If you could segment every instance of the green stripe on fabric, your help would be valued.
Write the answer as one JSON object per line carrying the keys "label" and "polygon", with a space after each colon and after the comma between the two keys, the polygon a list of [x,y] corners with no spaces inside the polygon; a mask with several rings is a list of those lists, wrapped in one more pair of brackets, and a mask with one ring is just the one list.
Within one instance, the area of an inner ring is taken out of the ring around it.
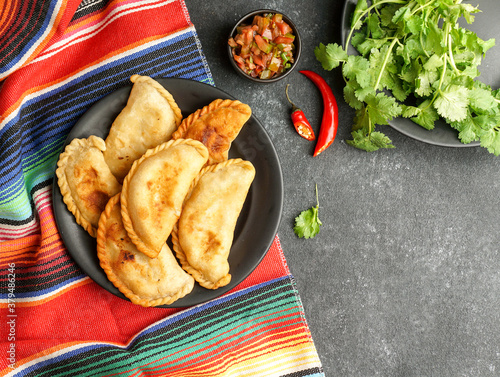
{"label": "green stripe on fabric", "polygon": [[[47,181],[53,177],[55,173],[55,169],[60,151],[60,141],[52,143],[58,148],[53,149],[52,153],[46,156],[43,160],[39,160],[32,164],[25,165],[23,161],[23,177],[19,178],[18,185],[24,185],[24,190],[18,190],[14,196],[6,197],[4,201],[0,203],[0,217],[5,218],[11,218],[18,217],[22,213],[22,218],[26,218],[30,216],[32,211],[30,200],[30,195],[25,194],[31,191],[35,186],[41,182]],[[0,192],[4,194],[8,190],[12,189],[12,185],[1,191]],[[36,160],[40,153],[29,156]]]}
{"label": "green stripe on fabric", "polygon": [[[23,218],[27,218],[31,216],[31,205],[29,199],[26,195],[26,190],[19,190],[15,195],[10,197],[8,202],[0,203],[0,217],[8,219],[18,217],[19,214],[22,214]],[[20,182],[20,184],[24,185],[24,182]],[[22,181],[22,177],[20,180]]]}
{"label": "green stripe on fabric", "polygon": [[[44,165],[44,161],[57,159],[58,156],[61,150],[61,139],[64,143],[65,137],[61,137],[53,141],[39,150],[34,153],[27,156],[23,159],[23,170],[25,174],[26,174],[32,170],[36,169],[36,167],[40,165]],[[39,159],[39,157],[45,155],[47,156],[43,159]]]}

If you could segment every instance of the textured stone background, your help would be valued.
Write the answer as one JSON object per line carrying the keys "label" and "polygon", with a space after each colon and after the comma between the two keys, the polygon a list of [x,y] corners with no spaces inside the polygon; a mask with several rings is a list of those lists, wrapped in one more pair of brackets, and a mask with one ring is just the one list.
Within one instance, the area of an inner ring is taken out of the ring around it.
{"label": "textured stone background", "polygon": [[[325,72],[314,58],[313,49],[318,43],[339,42],[343,0],[259,1],[185,0],[197,30],[217,87],[248,103],[271,137],[281,160],[285,185],[283,214],[279,235],[290,269],[296,280],[311,331],[327,376],[500,376],[500,157],[494,157],[481,147],[453,148],[433,146],[409,138],[388,127],[382,129],[394,142],[396,149],[368,153],[350,147],[343,141],[349,137],[353,112],[344,102],[342,96],[343,81],[339,71]],[[254,84],[238,76],[229,64],[225,43],[233,24],[246,13],[259,8],[273,8],[282,11],[294,20],[303,37],[303,54],[298,68],[315,70],[327,79],[338,99],[340,115],[339,132],[334,145],[318,158],[311,157],[314,145],[297,136],[289,119],[289,108],[284,93],[286,83],[290,84],[290,96],[306,113],[314,127],[319,127],[322,109],[321,97],[315,86],[297,71],[281,82],[265,85]],[[293,232],[294,218],[303,210],[315,205],[315,183],[319,188],[320,218],[324,224],[317,238],[309,240],[298,239]]]}

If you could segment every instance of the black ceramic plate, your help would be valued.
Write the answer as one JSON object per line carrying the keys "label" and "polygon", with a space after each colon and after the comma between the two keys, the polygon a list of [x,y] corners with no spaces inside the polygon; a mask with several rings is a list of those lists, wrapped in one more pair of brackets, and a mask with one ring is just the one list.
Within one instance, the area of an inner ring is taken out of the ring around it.
{"label": "black ceramic plate", "polygon": [[[496,38],[497,45],[486,52],[486,56],[479,68],[481,75],[479,79],[483,82],[490,85],[495,89],[500,86],[500,70],[496,68],[496,63],[500,57],[500,24],[497,20],[497,16],[500,9],[500,3],[496,0],[475,0],[476,1],[465,1],[477,7],[483,12],[475,14],[475,21],[469,25],[465,21],[460,25],[474,32],[485,41],[491,38]],[[480,142],[475,142],[468,144],[464,144],[459,141],[457,131],[452,128],[442,120],[437,121],[434,129],[430,131],[423,128],[408,119],[399,117],[390,122],[390,126],[407,136],[426,143],[431,144],[450,147],[465,147],[478,146]],[[350,18],[358,0],[346,0],[343,13],[342,26],[342,42],[344,45],[350,30]],[[354,48],[350,45],[350,52],[355,53]]]}
{"label": "black ceramic plate", "polygon": [[[247,277],[260,262],[267,252],[275,237],[281,216],[283,199],[283,183],[280,163],[273,145],[261,124],[253,114],[232,144],[229,158],[241,158],[252,162],[256,170],[256,175],[241,213],[236,227],[233,245],[229,256],[230,270],[232,277],[230,284],[216,290],[208,290],[196,284],[192,292],[183,298],[166,307],[183,307],[195,305],[217,297],[233,288]],[[87,234],[75,221],[74,216],[66,209],[55,177],[53,187],[53,204],[56,222],[63,240],[70,254],[83,271],[102,287],[120,297],[126,299],[107,278],[100,266],[96,253],[96,240]],[[75,138],[85,138],[92,134],[105,138],[113,121],[126,104],[131,89],[128,85],[112,93],[100,100],[87,111],[74,126],[67,138],[66,144]],[[184,117],[216,99],[235,99],[228,94],[209,85],[191,80],[173,79],[157,79],[173,95],[182,111]]]}

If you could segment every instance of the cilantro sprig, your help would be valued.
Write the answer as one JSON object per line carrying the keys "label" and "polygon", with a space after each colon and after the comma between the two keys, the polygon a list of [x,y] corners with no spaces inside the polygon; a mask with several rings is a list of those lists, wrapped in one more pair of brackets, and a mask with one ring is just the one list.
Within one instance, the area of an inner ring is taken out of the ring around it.
{"label": "cilantro sprig", "polygon": [[295,219],[295,223],[294,230],[295,234],[300,238],[307,238],[305,239],[313,238],[319,233],[322,223],[318,216],[319,210],[319,206],[318,189],[316,184],[316,197],[317,205],[301,212]]}
{"label": "cilantro sprig", "polygon": [[[479,73],[478,67],[488,49],[495,45],[495,39],[482,40],[475,33],[457,24],[462,17],[469,24],[473,22],[475,13],[480,12],[478,8],[458,0],[371,0],[358,0],[351,19],[351,28],[344,47],[335,43],[321,44],[315,48],[315,54],[325,70],[331,70],[342,65],[342,74],[345,81],[344,94],[345,101],[356,111],[352,129],[352,140],[347,141],[350,145],[368,151],[394,147],[391,140],[382,133],[375,130],[377,126],[387,124],[396,117],[402,116],[429,130],[433,129],[436,121],[441,118],[458,131],[462,144],[477,141],[495,155],[500,155],[500,92],[477,80]],[[347,48],[352,45],[360,55],[349,54]]]}

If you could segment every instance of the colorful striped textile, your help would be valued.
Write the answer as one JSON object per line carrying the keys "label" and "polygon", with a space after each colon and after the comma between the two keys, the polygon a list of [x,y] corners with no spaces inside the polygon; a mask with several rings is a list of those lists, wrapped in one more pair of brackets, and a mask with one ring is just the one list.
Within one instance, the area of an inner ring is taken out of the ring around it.
{"label": "colorful striped textile", "polygon": [[8,1],[4,1],[0,10],[0,80],[6,77],[30,61],[39,54],[52,38],[61,36],[80,2],[73,0],[63,1],[59,0],[45,1],[29,0],[23,1]]}
{"label": "colorful striped textile", "polygon": [[248,288],[183,312],[172,315],[149,326],[123,345],[100,342],[73,342],[53,349],[49,355],[44,352],[24,361],[18,367],[16,372],[8,375],[17,376],[44,376],[51,377],[63,375],[82,376],[104,376],[124,375],[131,376],[150,375],[173,376],[298,376],[322,376],[317,363],[317,353],[305,328],[302,310],[289,277],[284,277]]}
{"label": "colorful striped textile", "polygon": [[324,376],[304,315],[304,311],[277,237],[261,264],[245,281],[221,298],[190,308],[143,308],[113,295],[96,284],[78,267],[68,253],[57,228],[52,207],[52,185],[56,163],[68,133],[77,121],[97,100],[129,83],[132,73],[155,77],[178,77],[214,84],[196,33],[183,0],[9,0],[0,4],[0,152],[0,376],[250,376]]}

